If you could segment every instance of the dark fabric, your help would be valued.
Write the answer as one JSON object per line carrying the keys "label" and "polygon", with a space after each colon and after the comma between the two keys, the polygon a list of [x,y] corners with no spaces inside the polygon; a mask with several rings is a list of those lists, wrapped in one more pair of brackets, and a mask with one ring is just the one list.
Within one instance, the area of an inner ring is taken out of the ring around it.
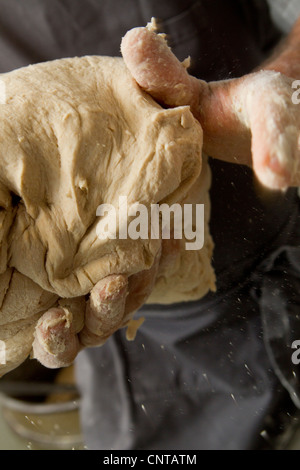
{"label": "dark fabric", "polygon": [[83,398],[82,406],[83,426],[88,445],[93,449],[133,449],[178,450],[203,449],[242,450],[273,447],[276,441],[270,442],[270,436],[286,431],[286,425],[279,421],[279,415],[291,416],[300,402],[299,373],[292,361],[292,343],[300,337],[300,289],[299,213],[296,209],[285,229],[270,246],[270,255],[255,265],[252,257],[240,261],[235,267],[237,281],[221,295],[208,296],[200,302],[172,305],[165,307],[150,305],[142,308],[137,316],[145,316],[146,320],[139,330],[135,342],[128,342],[123,331],[119,331],[100,349],[85,350],[79,356],[77,362],[78,380]]}
{"label": "dark fabric", "polygon": [[[300,331],[297,319],[299,272],[299,234],[296,229],[299,224],[299,207],[295,189],[284,193],[264,191],[255,181],[251,169],[211,160],[212,176],[211,200],[212,204],[211,231],[215,241],[214,263],[218,278],[218,293],[207,295],[202,301],[170,306],[146,306],[139,312],[147,317],[134,342],[126,342],[123,330],[115,334],[104,347],[82,351],[77,362],[77,377],[82,396],[82,423],[88,447],[94,449],[251,449],[258,446],[260,432],[265,429],[267,417],[283,407],[287,388],[296,405],[298,397],[298,378],[289,359],[289,347],[292,340],[300,338]],[[180,60],[191,55],[192,63],[190,72],[201,79],[216,80],[236,77],[249,72],[263,61],[280,39],[280,35],[270,21],[266,2],[262,0],[58,0],[0,0],[0,71],[4,72],[29,64],[58,58],[91,54],[120,55],[120,39],[128,29],[146,24],[153,16],[159,19],[162,31],[167,33],[170,46]]]}
{"label": "dark fabric", "polygon": [[263,329],[263,336],[266,349],[272,366],[281,383],[288,391],[296,407],[300,409],[300,383],[299,368],[292,362],[292,345],[294,341],[299,339],[300,323],[299,315],[300,297],[300,251],[299,246],[289,246],[282,246],[273,252],[271,256],[262,262],[253,276],[253,292],[259,304],[261,313]]}

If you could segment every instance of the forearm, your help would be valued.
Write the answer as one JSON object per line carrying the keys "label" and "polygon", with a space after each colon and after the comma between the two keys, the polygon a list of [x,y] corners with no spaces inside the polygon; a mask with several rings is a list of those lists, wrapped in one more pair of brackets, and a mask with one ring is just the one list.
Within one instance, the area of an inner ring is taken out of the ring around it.
{"label": "forearm", "polygon": [[278,71],[292,78],[299,79],[300,77],[300,17],[299,17],[290,33],[275,50],[271,57],[259,68],[266,70],[273,70]]}

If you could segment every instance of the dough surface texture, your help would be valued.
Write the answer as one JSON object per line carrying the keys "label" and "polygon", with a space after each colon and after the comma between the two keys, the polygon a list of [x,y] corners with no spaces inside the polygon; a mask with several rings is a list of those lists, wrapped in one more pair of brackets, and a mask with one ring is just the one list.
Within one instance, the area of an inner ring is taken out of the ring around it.
{"label": "dough surface texture", "polygon": [[129,276],[151,267],[160,246],[160,240],[124,239],[100,240],[95,231],[100,218],[96,216],[97,207],[105,202],[117,207],[119,196],[127,196],[129,204],[137,202],[147,205],[162,203],[205,202],[205,245],[200,251],[187,251],[183,248],[170,267],[160,272],[150,302],[168,303],[199,298],[213,288],[215,280],[211,260],[213,245],[209,232],[209,198],[210,172],[206,160],[202,158],[202,130],[187,106],[164,110],[139,88],[128,72],[121,58],[88,56],[80,58],[62,59],[30,66],[0,76],[5,85],[6,102],[0,105],[1,124],[0,137],[0,339],[6,348],[6,364],[0,365],[0,375],[17,366],[30,354],[36,322],[48,308],[62,303],[77,319],[77,332],[83,325],[85,297],[99,280],[113,273],[125,273]]}

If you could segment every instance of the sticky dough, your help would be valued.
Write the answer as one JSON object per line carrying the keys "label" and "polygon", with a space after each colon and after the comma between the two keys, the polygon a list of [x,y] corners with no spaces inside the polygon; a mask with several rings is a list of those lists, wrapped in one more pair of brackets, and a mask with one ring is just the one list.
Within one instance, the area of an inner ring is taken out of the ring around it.
{"label": "sticky dough", "polygon": [[[25,67],[0,76],[6,90],[6,103],[0,105],[1,120],[0,143],[0,340],[7,343],[7,368],[22,362],[30,352],[35,324],[43,312],[60,300],[71,309],[74,303],[76,312],[80,304],[84,315],[84,297],[98,281],[109,274],[118,273],[134,274],[151,266],[160,245],[160,240],[100,240],[96,233],[97,222],[96,209],[102,202],[117,205],[119,196],[127,196],[129,203],[139,202],[144,204],[184,202],[205,202],[205,246],[200,251],[186,251],[183,243],[181,252],[168,269],[161,270],[149,302],[169,303],[199,298],[214,287],[215,278],[211,263],[213,244],[209,232],[209,198],[210,172],[206,160],[202,158],[202,130],[187,106],[164,110],[138,87],[127,70],[121,58],[98,57],[92,56],[59,60]],[[82,320],[78,319],[78,331],[82,326]]]}

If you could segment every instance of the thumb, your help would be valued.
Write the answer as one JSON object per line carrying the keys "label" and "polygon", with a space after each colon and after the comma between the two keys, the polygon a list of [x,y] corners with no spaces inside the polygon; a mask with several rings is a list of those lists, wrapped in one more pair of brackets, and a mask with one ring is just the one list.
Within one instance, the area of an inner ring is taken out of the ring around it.
{"label": "thumb", "polygon": [[205,153],[213,157],[231,162],[247,164],[251,163],[250,133],[235,110],[235,105],[239,96],[240,80],[232,80],[208,83],[188,74],[184,63],[179,61],[168,46],[164,36],[156,33],[146,27],[140,27],[129,30],[121,41],[121,50],[125,64],[140,87],[148,93],[161,104],[171,107],[188,105],[195,118],[199,121],[203,130],[203,149]]}
{"label": "thumb", "polygon": [[129,30],[121,41],[121,51],[125,62],[133,77],[142,89],[149,93],[156,100],[161,103],[171,107],[185,105],[190,105],[191,109],[196,106],[199,101],[199,97],[201,82],[187,73],[185,63],[181,63],[172,52],[168,46],[163,34],[157,34],[146,27],[139,27]]}

